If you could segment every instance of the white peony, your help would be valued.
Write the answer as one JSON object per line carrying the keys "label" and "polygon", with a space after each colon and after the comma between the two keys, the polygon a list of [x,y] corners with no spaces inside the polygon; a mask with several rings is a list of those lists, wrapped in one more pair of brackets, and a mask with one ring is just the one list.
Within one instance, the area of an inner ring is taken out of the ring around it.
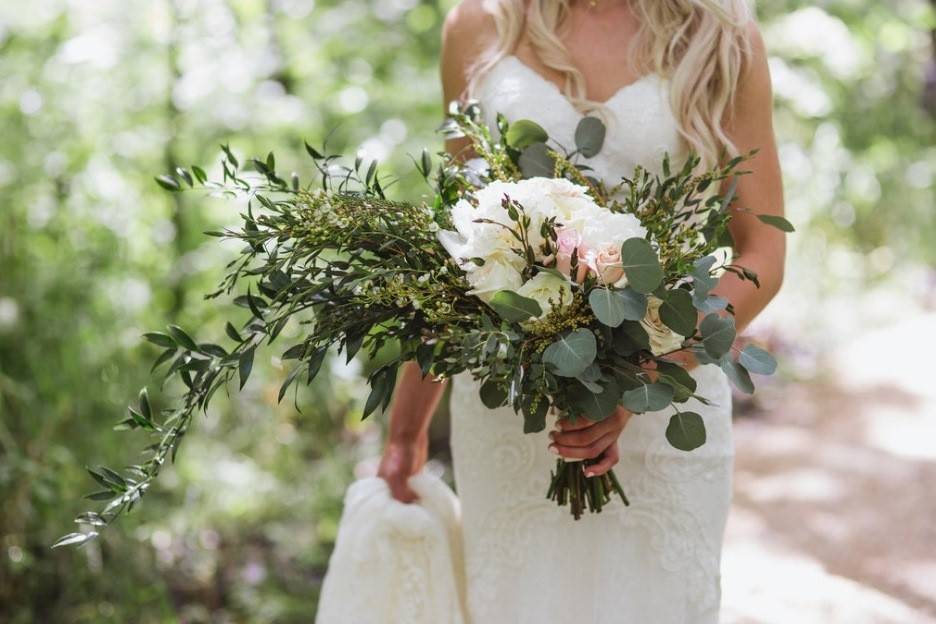
{"label": "white peony", "polygon": [[523,281],[521,272],[523,267],[522,259],[513,254],[513,257],[507,256],[501,256],[486,258],[483,265],[467,271],[466,277],[472,289],[469,293],[477,296],[486,302],[490,301],[494,294],[501,290],[508,290],[517,291],[521,286]]}
{"label": "white peony", "polygon": [[542,309],[541,318],[556,306],[569,304],[572,299],[572,290],[569,281],[547,272],[542,271],[521,286],[516,292],[520,295],[537,301]]}
{"label": "white peony", "polygon": [[613,213],[597,206],[596,209],[589,211],[581,231],[583,244],[588,248],[596,250],[615,245],[619,248],[625,240],[635,237],[643,238],[646,234],[646,230],[634,215],[622,213]]}
{"label": "white peony", "polygon": [[657,356],[680,348],[684,340],[683,336],[675,332],[663,323],[659,315],[659,309],[664,301],[650,294],[648,298],[647,313],[640,323],[647,332],[652,353]]}

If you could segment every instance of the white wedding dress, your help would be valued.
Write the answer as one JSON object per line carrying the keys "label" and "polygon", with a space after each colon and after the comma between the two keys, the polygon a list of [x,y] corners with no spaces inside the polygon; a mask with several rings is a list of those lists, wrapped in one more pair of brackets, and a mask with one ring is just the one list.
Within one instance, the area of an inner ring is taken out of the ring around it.
{"label": "white wedding dress", "polygon": [[[712,364],[693,369],[699,393],[713,403],[709,407],[692,400],[686,407],[703,415],[707,430],[707,443],[690,453],[670,447],[664,433],[671,411],[634,415],[619,438],[621,459],[615,470],[631,503],[627,508],[617,498],[599,514],[586,514],[578,522],[545,496],[556,457],[548,451],[547,430],[537,434],[523,434],[521,417],[508,408],[489,410],[480,403],[477,384],[466,373],[453,379],[451,402],[454,475],[462,513],[468,622],[478,624],[716,624],[720,600],[720,553],[724,528],[730,504],[733,449],[729,385],[723,372]],[[668,100],[667,83],[653,74],[619,90],[605,104],[608,133],[601,153],[586,162],[611,184],[639,164],[652,168],[659,165],[664,151],[677,156],[685,153]],[[554,140],[571,147],[574,130],[581,117],[557,87],[512,55],[495,65],[479,86],[478,96],[491,126],[497,111],[511,120],[530,118],[542,125]]]}

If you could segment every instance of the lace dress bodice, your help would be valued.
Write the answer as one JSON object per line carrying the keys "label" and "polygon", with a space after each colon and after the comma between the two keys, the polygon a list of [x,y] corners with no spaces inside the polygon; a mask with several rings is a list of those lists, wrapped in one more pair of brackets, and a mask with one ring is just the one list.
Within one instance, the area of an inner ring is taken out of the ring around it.
{"label": "lace dress bodice", "polygon": [[[607,126],[607,135],[602,149],[595,157],[584,160],[606,184],[614,184],[625,174],[629,175],[638,164],[656,172],[666,152],[675,160],[685,155],[686,147],[679,133],[677,121],[671,111],[668,95],[668,82],[656,74],[648,74],[622,87],[602,103],[601,115]],[[494,121],[498,112],[509,120],[530,119],[541,125],[554,140],[567,147],[574,146],[574,131],[582,116],[555,84],[544,78],[517,57],[509,54],[496,64],[482,80],[476,95],[482,104],[489,127],[496,128]]]}

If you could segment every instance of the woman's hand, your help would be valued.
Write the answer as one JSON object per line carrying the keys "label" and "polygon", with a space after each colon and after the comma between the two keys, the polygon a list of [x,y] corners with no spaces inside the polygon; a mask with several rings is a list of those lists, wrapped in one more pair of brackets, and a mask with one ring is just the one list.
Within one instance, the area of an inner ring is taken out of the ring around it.
{"label": "woman's hand", "polygon": [[418,499],[418,495],[410,488],[407,482],[409,477],[419,472],[426,462],[428,454],[428,440],[423,436],[410,441],[389,441],[386,446],[378,470],[378,476],[384,479],[387,483],[394,499],[404,503],[411,503]]}
{"label": "woman's hand", "polygon": [[631,416],[631,412],[620,406],[607,418],[598,422],[593,422],[583,417],[577,418],[574,423],[568,419],[558,419],[557,424],[560,428],[549,433],[552,442],[548,448],[564,458],[577,459],[590,459],[601,457],[597,463],[587,466],[585,472],[586,476],[596,476],[606,473],[619,461],[618,438]]}

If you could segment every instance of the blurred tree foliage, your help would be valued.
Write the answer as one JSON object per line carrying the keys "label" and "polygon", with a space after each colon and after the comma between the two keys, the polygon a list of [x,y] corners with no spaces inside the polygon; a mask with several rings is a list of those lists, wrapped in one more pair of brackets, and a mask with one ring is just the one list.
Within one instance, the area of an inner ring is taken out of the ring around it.
{"label": "blurred tree foliage", "polygon": [[[309,172],[301,147],[304,139],[382,159],[393,152],[390,168],[402,174],[397,194],[413,198],[420,190],[405,155],[441,143],[433,133],[442,112],[437,78],[438,30],[449,1],[226,0],[96,1],[33,0],[28,7],[5,3],[0,13],[0,347],[0,622],[308,622],[314,614],[317,587],[333,540],[343,492],[358,461],[379,454],[379,426],[359,423],[361,392],[355,363],[331,362],[332,374],[295,396],[302,410],[274,400],[284,369],[269,349],[246,390],[200,419],[182,456],[132,518],[85,550],[48,550],[78,508],[77,496],[91,486],[82,464],[134,458],[140,438],[108,430],[145,380],[154,349],[141,343],[140,333],[173,322],[222,334],[221,311],[200,299],[217,281],[228,250],[200,233],[233,221],[235,206],[190,195],[170,196],[156,188],[151,176],[175,164],[214,163],[221,141],[247,156],[275,147],[281,161],[292,152],[294,170]],[[789,212],[815,255],[848,248],[871,280],[907,263],[931,264],[936,259],[933,179],[936,175],[936,125],[922,104],[927,71],[933,70],[934,11],[925,0],[879,2],[764,0],[758,8],[772,58]]]}

